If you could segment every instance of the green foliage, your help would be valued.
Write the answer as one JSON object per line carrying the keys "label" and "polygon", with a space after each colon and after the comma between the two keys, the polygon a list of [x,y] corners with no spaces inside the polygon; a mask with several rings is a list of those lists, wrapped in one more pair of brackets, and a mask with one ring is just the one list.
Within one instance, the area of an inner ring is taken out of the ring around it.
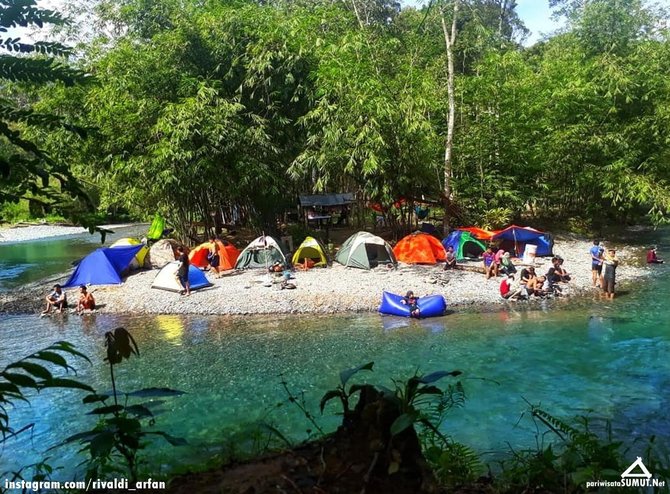
{"label": "green foliage", "polygon": [[[84,74],[54,58],[68,56],[71,50],[57,43],[49,42],[22,43],[19,38],[6,37],[9,28],[35,26],[42,28],[45,23],[60,24],[64,22],[60,15],[52,11],[38,7],[34,0],[0,0],[0,82],[5,90],[0,98],[0,202],[10,201],[14,202],[27,198],[43,207],[45,211],[71,197],[76,197],[90,208],[90,199],[64,160],[55,160],[32,140],[26,137],[30,128],[40,128],[50,132],[55,129],[82,132],[54,113],[39,113],[30,106],[30,98],[25,98],[31,87],[57,84],[72,85],[85,81]],[[16,88],[15,95],[7,88]]]}
{"label": "green foliage", "polygon": [[[77,350],[69,342],[59,341],[20,360],[9,364],[0,373],[0,445],[22,433],[32,429],[35,423],[21,425],[17,428],[10,423],[10,410],[19,401],[29,403],[32,397],[31,390],[38,392],[48,388],[79,389],[91,392],[91,387],[77,380],[55,376],[52,369],[60,368],[67,373],[76,371],[68,362],[67,357],[77,357],[90,362],[88,358]],[[12,472],[0,472],[1,476],[11,481],[22,480],[35,481],[50,480],[54,469],[48,462],[50,458],[46,458],[41,461]],[[4,485],[0,485],[0,492],[6,492]],[[2,456],[2,449],[0,449],[0,460]]]}
{"label": "green foliage", "polygon": [[[460,382],[448,386],[443,390],[434,384],[445,377],[458,377],[462,371],[438,371],[424,375],[417,374],[405,381],[394,380],[394,390],[379,385],[375,387],[389,403],[395,405],[400,414],[390,426],[388,433],[392,439],[410,428],[416,428],[426,458],[432,466],[437,477],[443,484],[452,487],[474,480],[481,467],[477,454],[466,446],[450,440],[441,430],[448,413],[454,408],[463,406],[466,398],[464,388]],[[350,379],[363,370],[372,371],[374,363],[371,362],[340,372],[340,384],[334,389],[327,391],[321,399],[320,406],[322,414],[327,403],[335,399],[339,400],[343,414],[343,425],[347,426],[352,414],[352,398],[362,390],[365,385],[355,384],[346,387]]]}
{"label": "green foliage", "polygon": [[[39,94],[39,114],[60,116],[55,122],[13,112],[12,128],[22,128],[55,163],[67,162],[103,211],[122,208],[139,217],[158,210],[168,217],[183,238],[195,236],[191,223],[202,222],[211,230],[215,213],[245,221],[260,230],[273,228],[281,213],[294,205],[296,194],[309,191],[353,191],[361,198],[388,205],[403,197],[410,203],[439,198],[443,190],[447,103],[446,60],[439,8],[431,4],[419,10],[381,1],[330,4],[326,2],[219,3],[128,0],[99,3],[98,21],[114,32],[84,45],[80,63],[88,72],[102,75],[94,86],[51,85]],[[568,219],[596,225],[613,221],[667,222],[670,209],[670,90],[663,76],[670,70],[666,14],[637,0],[577,2],[558,0],[552,3],[568,20],[566,31],[528,49],[517,44],[525,30],[516,13],[516,2],[462,0],[455,49],[456,95],[451,214],[457,221],[495,227],[517,220]],[[89,130],[86,140],[65,127],[72,121]],[[392,225],[405,230],[412,216],[400,213]],[[2,43],[11,50],[28,50],[13,38]],[[57,55],[58,47],[47,45],[33,50]],[[13,194],[38,194],[36,186]],[[81,210],[84,204],[75,201],[68,209]],[[32,151],[23,151],[22,159],[34,157]]]}
{"label": "green foliage", "polygon": [[27,201],[19,201],[15,203],[11,202],[6,202],[0,205],[0,221],[10,223],[15,223],[27,220],[31,217]]}
{"label": "green foliage", "polygon": [[49,367],[56,366],[61,368],[66,372],[75,372],[74,368],[69,364],[65,357],[78,357],[90,362],[88,358],[77,350],[69,342],[59,341],[46,348],[8,365],[0,372],[0,444],[21,433],[32,428],[34,424],[26,424],[17,429],[10,424],[9,408],[19,401],[28,403],[29,399],[26,395],[27,390],[31,389],[38,392],[47,388],[64,388],[81,389],[90,392],[94,390],[89,386],[73,379],[54,376]]}
{"label": "green foliage", "polygon": [[345,418],[351,413],[350,400],[352,396],[361,390],[361,386],[355,384],[350,386],[348,390],[347,390],[346,386],[349,380],[356,374],[364,370],[373,371],[374,362],[370,362],[350,369],[344,370],[340,373],[340,383],[335,389],[327,391],[322,398],[320,402],[320,410],[322,414],[327,403],[331,400],[336,398],[340,400]]}
{"label": "green foliage", "polygon": [[435,417],[435,406],[439,410],[447,410],[449,401],[454,397],[432,384],[448,376],[455,377],[461,374],[461,371],[437,371],[427,375],[416,375],[405,381],[394,381],[395,390],[379,387],[383,394],[400,408],[401,414],[391,426],[390,433],[395,436],[415,424],[427,429],[445,442],[449,442],[430,419]]}
{"label": "green foliage", "polygon": [[424,446],[424,454],[440,484],[450,488],[468,484],[474,482],[482,471],[483,467],[479,456],[474,450],[467,446],[457,442],[451,441],[438,445]]}
{"label": "green foliage", "polygon": [[[105,333],[106,356],[105,361],[109,362],[112,387],[111,395],[99,393],[90,388],[91,393],[82,399],[84,404],[93,404],[94,408],[88,414],[98,416],[99,420],[93,429],[71,435],[56,447],[74,443],[82,445],[80,451],[88,454],[87,465],[87,478],[99,478],[106,475],[117,474],[127,474],[132,482],[138,478],[139,454],[147,445],[146,440],[157,435],[175,447],[186,444],[185,440],[159,430],[147,430],[147,426],[154,425],[156,412],[154,408],[164,402],[153,399],[180,396],[183,392],[167,388],[147,388],[123,394],[124,400],[120,403],[114,375],[114,367],[134,355],[139,357],[139,350],[133,337],[124,327]],[[140,403],[128,404],[129,398],[141,398],[150,400]],[[107,402],[113,397],[113,404]]]}
{"label": "green foliage", "polygon": [[[631,463],[626,457],[622,442],[613,439],[609,421],[605,422],[604,435],[592,431],[593,419],[585,416],[578,416],[573,425],[533,405],[530,410],[530,415],[538,428],[538,450],[512,451],[512,458],[502,462],[502,473],[497,481],[502,492],[529,492],[541,489],[551,492],[583,492],[586,481],[607,480],[621,480],[621,475]],[[649,447],[646,452],[649,462],[658,461]],[[545,432],[549,433],[552,440],[550,444],[545,445]]]}

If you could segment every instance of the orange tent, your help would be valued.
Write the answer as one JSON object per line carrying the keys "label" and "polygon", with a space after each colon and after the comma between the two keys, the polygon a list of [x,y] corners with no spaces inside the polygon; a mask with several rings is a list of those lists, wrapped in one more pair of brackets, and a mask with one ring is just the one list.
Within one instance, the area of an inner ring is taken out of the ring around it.
{"label": "orange tent", "polygon": [[434,264],[440,261],[446,261],[446,252],[441,242],[434,237],[428,234],[419,232],[407,236],[400,240],[393,250],[398,261],[413,264]]}
{"label": "orange tent", "polygon": [[[233,245],[229,243],[226,245],[220,240],[215,241],[217,248],[220,261],[218,269],[220,271],[233,269],[234,267],[240,252]],[[207,267],[209,263],[207,257],[208,254],[211,248],[211,242],[206,242],[194,248],[189,254],[189,259],[192,265],[202,268]]]}

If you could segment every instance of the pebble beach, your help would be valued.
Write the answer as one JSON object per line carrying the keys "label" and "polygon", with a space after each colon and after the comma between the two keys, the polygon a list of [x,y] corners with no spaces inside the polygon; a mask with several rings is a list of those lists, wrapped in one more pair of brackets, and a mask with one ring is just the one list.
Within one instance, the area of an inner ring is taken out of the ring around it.
{"label": "pebble beach", "polygon": [[[344,267],[336,263],[331,267],[295,272],[295,290],[282,290],[278,279],[267,287],[269,275],[262,270],[229,271],[219,278],[206,273],[213,286],[192,292],[191,296],[150,288],[158,270],[143,270],[130,274],[123,284],[114,286],[96,286],[92,289],[101,313],[249,315],[254,314],[325,314],[355,312],[372,312],[378,309],[382,290],[403,294],[412,289],[417,296],[442,294],[447,301],[449,309],[496,310],[512,304],[519,307],[534,304],[536,300],[514,302],[503,300],[499,294],[499,285],[502,277],[486,280],[481,270],[481,262],[470,261],[463,263],[463,269],[444,271],[442,265],[432,266],[399,264],[397,269],[377,268],[369,271]],[[565,259],[564,265],[572,277],[572,282],[562,285],[563,291],[557,302],[577,296],[598,296],[599,291],[592,286],[590,257],[588,252],[593,243],[585,239],[558,236],[553,251]],[[54,281],[47,284],[33,284],[14,291],[0,293],[0,311],[6,313],[40,313],[44,304],[43,300]],[[643,262],[645,253],[642,249],[618,245],[605,239],[603,245],[616,248],[621,264],[617,270],[617,290],[623,289],[632,282],[650,274],[651,270]],[[537,274],[544,274],[551,265],[550,258],[536,258],[535,265]],[[67,293],[71,304],[78,299],[78,289],[69,289]],[[25,232],[42,227],[19,228]],[[64,273],[62,281],[66,280],[69,273]]]}
{"label": "pebble beach", "polygon": [[0,243],[18,242],[32,240],[86,233],[88,230],[82,227],[73,227],[44,224],[45,225],[35,225],[0,228]]}

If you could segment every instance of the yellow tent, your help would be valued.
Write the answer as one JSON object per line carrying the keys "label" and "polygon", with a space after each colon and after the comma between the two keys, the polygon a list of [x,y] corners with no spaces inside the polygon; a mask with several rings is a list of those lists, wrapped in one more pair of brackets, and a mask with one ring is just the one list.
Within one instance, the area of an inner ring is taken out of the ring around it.
{"label": "yellow tent", "polygon": [[[135,258],[131,264],[131,268],[138,269],[144,266],[145,255],[149,252],[148,248],[145,246],[136,254]],[[133,238],[121,238],[113,243],[110,247],[112,248],[121,246],[136,245],[142,244],[139,239]]]}
{"label": "yellow tent", "polygon": [[304,264],[306,259],[310,259],[314,262],[314,266],[321,266],[326,267],[328,264],[328,260],[325,249],[321,243],[315,238],[308,236],[305,239],[298,248],[292,258],[292,263],[295,265]]}

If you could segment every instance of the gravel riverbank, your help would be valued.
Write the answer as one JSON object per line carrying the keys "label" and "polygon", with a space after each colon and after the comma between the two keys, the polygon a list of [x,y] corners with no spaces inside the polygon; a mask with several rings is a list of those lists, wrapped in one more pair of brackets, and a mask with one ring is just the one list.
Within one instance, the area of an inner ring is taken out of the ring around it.
{"label": "gravel riverbank", "polygon": [[[88,229],[81,227],[54,225],[47,224],[39,225],[20,225],[8,227],[0,227],[0,243],[9,243],[20,242],[72,235],[78,235],[88,233]],[[143,224],[116,224],[114,225],[103,225],[99,227],[110,230],[117,228],[125,228],[134,226],[145,225]]]}
{"label": "gravel riverbank", "polygon": [[[307,272],[296,272],[296,290],[281,290],[277,282],[270,287],[262,286],[266,276],[263,270],[233,272],[221,278],[209,277],[213,287],[193,292],[190,297],[150,288],[158,270],[142,271],[130,275],[122,285],[94,287],[93,292],[100,307],[98,312],[109,313],[187,314],[213,314],[230,315],[365,312],[377,311],[382,290],[401,293],[411,289],[419,296],[437,293],[444,295],[451,309],[472,307],[481,310],[494,309],[509,304],[522,305],[526,302],[507,302],[499,296],[499,286],[501,278],[486,280],[483,274],[469,270],[481,267],[481,262],[470,262],[465,264],[467,270],[442,271],[442,266],[415,266],[400,264],[397,270],[381,268],[369,271],[344,267],[338,264],[326,269],[315,268]],[[583,239],[559,237],[553,251],[565,259],[565,266],[574,281],[564,285],[562,299],[582,295],[591,295],[599,293],[591,284],[590,257],[588,253],[592,243]],[[43,307],[43,299],[51,286],[44,284],[30,286],[8,293],[0,294],[0,311],[7,313],[38,313]],[[607,247],[614,246],[621,261],[617,274],[618,290],[631,281],[649,274],[651,270],[643,263],[644,253],[641,249],[622,246],[611,242],[604,242]],[[550,258],[538,258],[535,263],[538,274],[544,274],[550,266]],[[68,290],[68,296],[71,303],[77,300],[77,290]]]}
{"label": "gravel riverbank", "polygon": [[72,227],[44,224],[46,225],[32,225],[24,226],[4,227],[0,228],[0,243],[19,242],[61,236],[73,235],[85,233],[89,230],[82,227]]}

